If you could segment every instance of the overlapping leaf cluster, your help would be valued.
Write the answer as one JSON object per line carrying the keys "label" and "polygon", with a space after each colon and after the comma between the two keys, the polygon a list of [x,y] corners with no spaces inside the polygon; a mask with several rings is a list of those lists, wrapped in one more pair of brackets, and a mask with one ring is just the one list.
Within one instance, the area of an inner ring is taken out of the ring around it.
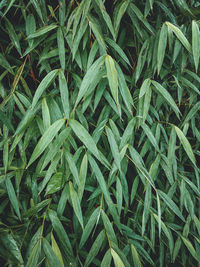
{"label": "overlapping leaf cluster", "polygon": [[26,1],[16,0],[1,0],[0,5],[0,95],[1,99],[0,108],[0,246],[1,266],[71,266],[168,266],[172,263],[183,266],[197,266],[200,262],[200,214],[199,210],[200,182],[198,160],[200,153],[200,90],[199,60],[200,50],[200,2],[195,0],[188,1],[122,0],[111,1],[105,0],[84,0],[80,1],[66,0],[53,1],[35,0]]}

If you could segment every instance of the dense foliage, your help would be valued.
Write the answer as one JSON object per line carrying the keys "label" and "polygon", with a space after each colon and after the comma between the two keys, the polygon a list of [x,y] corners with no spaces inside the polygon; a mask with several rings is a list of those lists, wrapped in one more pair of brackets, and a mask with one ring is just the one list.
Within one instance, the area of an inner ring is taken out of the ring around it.
{"label": "dense foliage", "polygon": [[0,5],[0,188],[0,266],[44,266],[48,267],[61,266],[99,266],[103,267],[116,266],[172,266],[200,266],[200,178],[198,164],[200,153],[200,74],[199,70],[200,42],[200,1],[172,0],[112,0],[61,0],[57,1],[33,0],[1,0]]}

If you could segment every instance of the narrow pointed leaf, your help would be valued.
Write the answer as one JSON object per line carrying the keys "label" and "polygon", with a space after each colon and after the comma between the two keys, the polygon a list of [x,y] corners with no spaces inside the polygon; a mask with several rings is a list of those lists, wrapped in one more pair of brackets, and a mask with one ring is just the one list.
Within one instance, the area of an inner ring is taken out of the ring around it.
{"label": "narrow pointed leaf", "polygon": [[114,249],[111,248],[111,254],[113,258],[115,265],[115,267],[125,267],[125,266],[118,254],[116,253]]}
{"label": "narrow pointed leaf", "polygon": [[157,65],[158,73],[160,72],[163,62],[163,61],[165,54],[167,42],[167,29],[166,24],[163,24],[160,32],[158,48],[157,57]]}
{"label": "narrow pointed leaf", "polygon": [[53,70],[45,76],[43,80],[41,82],[37,89],[33,98],[32,105],[32,110],[35,107],[39,99],[43,93],[48,87],[52,82],[58,73],[58,70],[56,69],[54,70]]}
{"label": "narrow pointed leaf", "polygon": [[168,103],[174,111],[179,118],[179,116],[180,112],[174,100],[171,96],[166,89],[157,82],[156,81],[152,81],[152,83],[155,87],[156,89],[163,97]]}
{"label": "narrow pointed leaf", "polygon": [[63,125],[64,125],[65,119],[60,119],[55,122],[45,131],[43,135],[40,139],[33,152],[27,167],[31,165],[43,152],[46,148],[51,142],[58,132]]}
{"label": "narrow pointed leaf", "polygon": [[69,122],[70,126],[74,132],[77,136],[83,143],[94,156],[98,158],[99,156],[99,152],[95,143],[93,139],[86,129],[81,125],[78,121],[74,120],[71,119]]}
{"label": "narrow pointed leaf", "polygon": [[185,36],[180,29],[176,26],[169,22],[166,22],[166,24],[174,33],[179,40],[183,45],[190,53],[192,52],[192,48],[189,42]]}
{"label": "narrow pointed leaf", "polygon": [[183,146],[185,150],[185,151],[190,159],[195,166],[196,164],[196,162],[194,154],[191,146],[188,140],[185,136],[183,132],[176,126],[174,124],[174,128],[180,141]]}
{"label": "narrow pointed leaf", "polygon": [[15,212],[20,220],[21,220],[21,216],[19,208],[18,199],[17,199],[15,191],[13,186],[12,183],[9,178],[6,178],[6,186],[8,194],[9,199],[13,207]]}
{"label": "narrow pointed leaf", "polygon": [[62,267],[60,266],[62,266],[57,256],[51,247],[48,241],[44,238],[42,239],[42,243],[44,251],[44,252],[49,262],[54,266]]}
{"label": "narrow pointed leaf", "polygon": [[58,27],[57,25],[53,24],[52,25],[46,26],[42,28],[41,28],[38,30],[30,34],[27,38],[28,39],[36,38],[37,37],[41,36]]}
{"label": "narrow pointed leaf", "polygon": [[166,194],[160,190],[158,190],[158,192],[159,196],[163,199],[164,203],[177,215],[181,220],[185,222],[185,220],[178,207],[170,197]]}
{"label": "narrow pointed leaf", "polygon": [[193,55],[195,66],[196,71],[197,73],[199,63],[200,51],[200,33],[199,28],[197,22],[193,20],[192,23],[192,49]]}
{"label": "narrow pointed leaf", "polygon": [[115,67],[115,63],[113,59],[110,55],[106,55],[105,59],[105,63],[107,72],[107,76],[111,92],[112,95],[117,105],[118,105],[118,78],[117,71]]}
{"label": "narrow pointed leaf", "polygon": [[75,190],[74,191],[73,185],[70,181],[69,183],[70,195],[71,196],[72,204],[74,211],[81,225],[82,229],[84,228],[83,224],[83,220],[81,208],[79,200],[78,195]]}
{"label": "narrow pointed leaf", "polygon": [[57,31],[57,42],[58,46],[59,56],[61,67],[64,71],[65,67],[65,48],[64,39],[61,27],[59,27]]}

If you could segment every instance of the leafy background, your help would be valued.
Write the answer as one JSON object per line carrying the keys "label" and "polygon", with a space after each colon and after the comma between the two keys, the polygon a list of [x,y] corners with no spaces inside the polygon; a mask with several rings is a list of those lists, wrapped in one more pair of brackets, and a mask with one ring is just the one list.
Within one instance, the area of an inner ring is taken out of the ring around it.
{"label": "leafy background", "polygon": [[200,182],[198,163],[200,152],[200,130],[199,126],[200,92],[199,62],[200,48],[200,2],[192,0],[166,1],[143,0],[139,1],[127,0],[122,1],[84,0],[80,1],[2,0],[0,4],[0,99],[0,154],[0,256],[1,266],[122,266],[200,266],[200,212],[199,208]]}

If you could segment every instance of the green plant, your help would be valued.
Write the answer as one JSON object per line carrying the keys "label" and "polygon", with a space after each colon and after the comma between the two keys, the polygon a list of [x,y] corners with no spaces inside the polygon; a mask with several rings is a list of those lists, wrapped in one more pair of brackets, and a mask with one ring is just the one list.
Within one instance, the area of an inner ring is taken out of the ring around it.
{"label": "green plant", "polygon": [[1,266],[85,266],[168,266],[172,263],[182,266],[197,266],[200,262],[200,214],[199,210],[200,184],[198,160],[200,153],[199,111],[200,107],[199,94],[200,79],[199,72],[200,39],[199,26],[199,1],[192,1],[117,0],[113,1],[93,0],[72,1],[68,0],[51,1],[37,0],[24,1],[18,0],[3,0],[0,4],[1,23],[0,28],[1,45],[0,62],[0,151],[1,155],[0,162],[0,246]]}

